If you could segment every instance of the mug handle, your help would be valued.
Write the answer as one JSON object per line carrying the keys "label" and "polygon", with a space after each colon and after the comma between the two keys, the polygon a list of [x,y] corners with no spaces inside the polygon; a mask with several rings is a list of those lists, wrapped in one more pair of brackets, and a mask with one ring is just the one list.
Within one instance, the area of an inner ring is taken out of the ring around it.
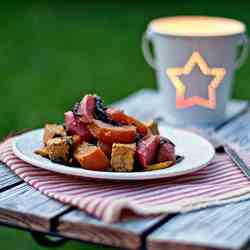
{"label": "mug handle", "polygon": [[247,58],[249,53],[249,38],[246,34],[242,34],[240,44],[242,46],[242,50],[241,53],[235,63],[235,68],[237,69],[241,67],[243,65]]}
{"label": "mug handle", "polygon": [[155,61],[152,54],[151,54],[149,45],[151,41],[151,37],[149,32],[147,31],[143,34],[142,39],[142,50],[144,58],[149,65],[150,66],[154,69],[156,69],[155,62]]}

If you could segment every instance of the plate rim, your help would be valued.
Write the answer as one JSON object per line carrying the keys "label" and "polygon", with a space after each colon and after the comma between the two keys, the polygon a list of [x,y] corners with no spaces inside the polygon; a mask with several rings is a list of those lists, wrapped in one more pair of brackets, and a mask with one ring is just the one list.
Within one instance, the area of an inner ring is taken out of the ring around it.
{"label": "plate rim", "polygon": [[[207,162],[196,167],[185,170],[164,174],[161,170],[140,172],[126,173],[120,173],[108,172],[89,170],[82,168],[76,168],[61,164],[52,162],[49,162],[56,170],[49,167],[45,166],[44,162],[42,162],[37,159],[29,157],[19,150],[17,144],[21,137],[26,135],[30,133],[38,132],[43,130],[43,128],[34,129],[30,131],[24,133],[16,137],[12,142],[12,149],[14,154],[19,158],[25,162],[32,165],[32,166],[47,170],[53,172],[68,175],[94,179],[114,181],[137,181],[158,179],[175,177],[184,175],[195,172],[205,167],[214,159],[215,155],[215,150],[212,144],[205,138],[199,135],[189,131],[183,129],[170,127],[171,129],[185,133],[198,137],[205,142],[206,142],[212,151],[212,155]],[[162,127],[169,128],[164,125],[159,125]],[[66,168],[70,168],[70,174]],[[67,171],[63,171],[64,168]]]}

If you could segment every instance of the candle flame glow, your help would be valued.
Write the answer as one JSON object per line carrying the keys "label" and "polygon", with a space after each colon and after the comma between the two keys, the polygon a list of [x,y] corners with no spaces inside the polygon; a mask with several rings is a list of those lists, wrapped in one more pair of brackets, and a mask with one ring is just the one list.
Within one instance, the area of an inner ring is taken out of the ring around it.
{"label": "candle flame glow", "polygon": [[[184,67],[170,68],[166,70],[166,73],[172,83],[176,89],[176,108],[187,108],[192,106],[197,105],[212,109],[216,109],[216,90],[221,83],[225,76],[226,72],[225,68],[210,68],[204,59],[199,52],[195,51],[191,56]],[[213,76],[212,80],[208,86],[208,99],[198,96],[194,96],[186,98],[185,97],[186,85],[178,78],[182,75],[189,75],[192,71],[197,64],[202,73],[207,76]]]}

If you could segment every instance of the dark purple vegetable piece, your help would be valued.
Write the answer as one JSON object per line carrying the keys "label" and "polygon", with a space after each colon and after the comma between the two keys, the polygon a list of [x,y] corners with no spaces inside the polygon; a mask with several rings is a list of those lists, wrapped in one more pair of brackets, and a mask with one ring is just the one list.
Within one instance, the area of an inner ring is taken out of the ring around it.
{"label": "dark purple vegetable piece", "polygon": [[148,165],[149,165],[153,164],[157,153],[158,147],[160,143],[160,136],[156,135],[151,135],[145,137],[138,142],[136,152],[137,158],[139,162],[143,167],[146,171]]}
{"label": "dark purple vegetable piece", "polygon": [[78,115],[80,120],[85,123],[90,123],[93,121],[96,105],[96,96],[92,95],[85,95],[81,102],[80,102],[78,106],[77,115]]}
{"label": "dark purple vegetable piece", "polygon": [[157,157],[157,162],[174,161],[175,161],[176,157],[175,152],[175,145],[169,139],[162,137],[161,137],[160,141],[160,145]]}
{"label": "dark purple vegetable piece", "polygon": [[87,127],[79,118],[74,115],[72,111],[69,111],[64,114],[64,121],[67,132],[71,135],[79,135],[83,141],[89,141],[93,138]]}

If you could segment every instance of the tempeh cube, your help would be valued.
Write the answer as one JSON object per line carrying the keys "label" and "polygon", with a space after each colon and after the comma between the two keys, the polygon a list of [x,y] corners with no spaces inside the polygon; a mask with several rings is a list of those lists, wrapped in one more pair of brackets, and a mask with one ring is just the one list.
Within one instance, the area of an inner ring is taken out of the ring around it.
{"label": "tempeh cube", "polygon": [[72,143],[72,138],[70,137],[62,137],[64,138],[59,137],[57,138],[55,138],[48,140],[46,149],[47,148],[49,159],[56,162],[63,163],[68,163],[71,157]]}
{"label": "tempeh cube", "polygon": [[118,172],[131,172],[133,169],[134,161],[134,157],[136,149],[136,144],[126,144],[114,143],[112,146],[111,163],[111,167],[113,171]]}
{"label": "tempeh cube", "polygon": [[39,155],[43,157],[47,157],[48,158],[49,157],[48,152],[48,151],[47,147],[44,147],[35,151],[34,152]]}
{"label": "tempeh cube", "polygon": [[43,139],[44,145],[47,145],[48,141],[51,139],[58,137],[62,137],[66,136],[66,132],[63,126],[62,125],[54,124],[46,124],[44,130]]}

